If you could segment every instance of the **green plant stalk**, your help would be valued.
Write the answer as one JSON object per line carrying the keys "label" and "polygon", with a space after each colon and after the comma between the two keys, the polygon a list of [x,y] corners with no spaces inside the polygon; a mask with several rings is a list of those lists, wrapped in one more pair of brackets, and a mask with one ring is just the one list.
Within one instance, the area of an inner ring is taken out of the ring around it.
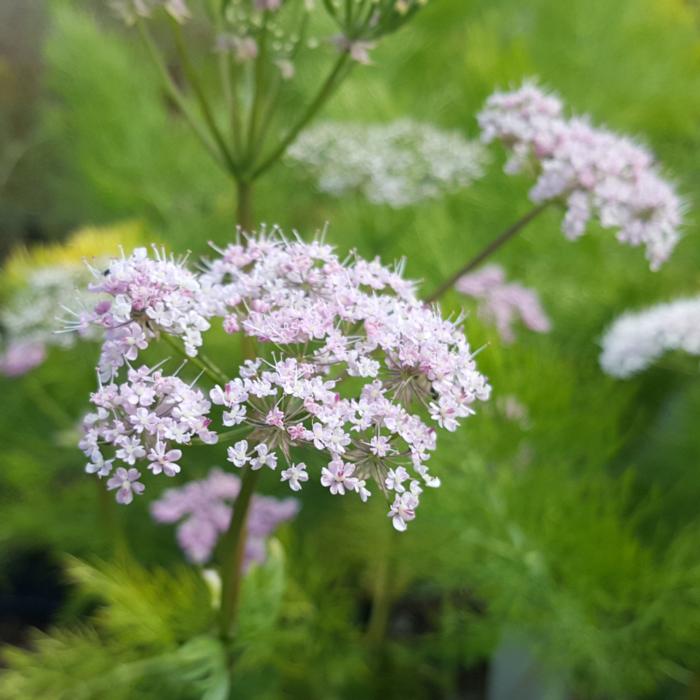
{"label": "green plant stalk", "polygon": [[326,102],[333,93],[340,81],[339,77],[346,66],[349,54],[346,52],[342,52],[314,98],[298,120],[270,155],[254,168],[251,176],[252,180],[257,179],[280,159],[302,130],[311,120]]}
{"label": "green plant stalk", "polygon": [[167,92],[178,108],[193,132],[205,149],[220,167],[226,169],[226,164],[217,148],[209,139],[208,135],[191,112],[184,97],[171,76],[160,55],[153,39],[143,21],[138,21],[137,24],[140,35],[150,57],[157,68]]}
{"label": "green plant stalk", "polygon": [[246,163],[253,163],[256,155],[254,151],[256,144],[256,135],[259,125],[260,110],[263,102],[262,98],[264,85],[264,71],[265,61],[267,57],[268,23],[268,13],[265,11],[258,41],[259,50],[255,60],[253,90],[253,99],[249,115],[247,141],[246,148]]}
{"label": "green plant stalk", "polygon": [[236,184],[237,192],[237,212],[236,216],[238,226],[244,231],[249,232],[253,230],[253,217],[252,200],[253,186],[251,182],[241,180],[237,180]]}
{"label": "green plant stalk", "polygon": [[429,303],[435,302],[445,293],[452,288],[459,278],[473,270],[515,236],[542,212],[552,202],[548,201],[536,206],[500,234],[475,256],[441,284],[425,301]]}
{"label": "green plant stalk", "polygon": [[369,645],[376,646],[381,643],[385,636],[391,610],[391,593],[390,586],[392,570],[392,559],[389,553],[385,552],[380,562],[374,582],[374,587],[372,597],[372,605],[366,631],[365,638]]}
{"label": "green plant stalk", "polygon": [[239,173],[239,168],[232,156],[221,132],[218,127],[203,88],[190,61],[180,25],[173,19],[171,23],[177,51],[186,77],[195,94],[204,120],[219,150],[227,170],[236,178]]}
{"label": "green plant stalk", "polygon": [[240,595],[242,567],[246,536],[245,526],[252,496],[259,477],[260,470],[252,470],[249,465],[244,471],[242,478],[240,491],[234,503],[233,515],[228,529],[221,540],[221,550],[223,558],[221,566],[221,606],[219,620],[219,632],[222,640],[229,640],[233,637]]}

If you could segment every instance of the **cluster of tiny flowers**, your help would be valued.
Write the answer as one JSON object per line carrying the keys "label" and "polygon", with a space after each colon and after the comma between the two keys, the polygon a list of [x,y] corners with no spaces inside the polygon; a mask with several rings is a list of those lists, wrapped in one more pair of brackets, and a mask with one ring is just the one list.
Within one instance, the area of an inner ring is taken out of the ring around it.
{"label": "cluster of tiny flowers", "polygon": [[129,368],[126,381],[120,384],[113,382],[101,386],[91,396],[91,402],[96,410],[83,419],[83,434],[79,446],[89,460],[85,468],[86,472],[103,477],[111,475],[116,461],[119,466],[107,483],[108,489],[117,491],[116,499],[119,503],[128,504],[133,500],[133,495],[142,493],[144,487],[138,480],[141,475],[134,465],[143,460],[154,475],[163,474],[171,477],[181,472],[178,463],[183,452],[173,445],[188,445],[195,436],[208,445],[218,442],[216,434],[209,429],[210,421],[208,417],[211,405],[202,392],[184,382],[176,376],[165,375],[160,369],[143,366],[137,369]]}
{"label": "cluster of tiny flowers", "polygon": [[540,333],[550,332],[551,322],[542,306],[537,292],[520,284],[507,282],[504,270],[499,265],[489,265],[476,272],[464,275],[457,281],[455,288],[461,293],[478,300],[478,313],[484,319],[495,324],[501,338],[507,343],[515,341],[513,326],[519,319],[528,329]]}
{"label": "cluster of tiny flowers", "polygon": [[616,320],[607,331],[602,341],[601,366],[607,374],[620,378],[627,378],[645,369],[667,352],[679,350],[694,355],[700,355],[700,296],[659,304],[643,311],[625,314]]}
{"label": "cluster of tiny flowers", "polygon": [[225,330],[232,333],[240,331],[273,348],[270,358],[245,361],[237,377],[210,392],[212,402],[223,407],[223,425],[248,427],[249,435],[228,449],[228,460],[237,467],[281,469],[281,477],[295,491],[309,478],[306,465],[294,458],[295,448],[314,449],[326,457],[320,481],[333,494],[355,493],[364,501],[370,496],[369,481],[373,480],[382,492],[395,498],[390,513],[398,530],[413,518],[422,485],[436,486],[440,484],[425,465],[436,445],[436,433],[426,419],[450,431],[456,430],[460,420],[472,414],[475,401],[488,399],[490,388],[477,368],[460,324],[446,320],[416,297],[413,284],[403,278],[399,271],[354,257],[344,262],[323,242],[284,241],[280,236],[263,236],[227,246],[200,277],[203,290],[217,301]]}
{"label": "cluster of tiny flowers", "polygon": [[371,203],[403,207],[467,187],[482,175],[487,158],[486,149],[479,143],[466,140],[459,132],[440,130],[429,124],[403,119],[387,124],[322,123],[303,133],[289,149],[288,156],[291,161],[300,164],[314,175],[321,191],[337,196],[350,192],[359,192]]}
{"label": "cluster of tiny flowers", "polygon": [[[92,290],[112,295],[112,302],[100,302],[94,316],[106,335],[100,369],[115,372],[160,331],[181,335],[191,353],[199,351],[189,332],[217,316],[228,333],[242,333],[257,340],[258,356],[243,363],[234,377],[211,388],[208,401],[200,391],[156,368],[129,369],[125,384],[112,379],[91,397],[97,411],[86,418],[82,447],[89,458],[88,471],[108,475],[116,458],[125,464],[110,483],[123,503],[130,500],[139,476],[135,462],[145,459],[151,472],[175,474],[182,451],[169,443],[186,444],[195,436],[206,443],[217,440],[209,427],[210,402],[220,408],[222,425],[241,431],[240,440],[228,448],[228,460],[237,468],[280,470],[280,478],[297,492],[310,477],[305,462],[297,455],[316,452],[314,463],[321,461],[320,481],[333,495],[355,494],[363,501],[369,498],[371,481],[392,501],[389,513],[397,530],[413,519],[423,486],[439,486],[426,464],[437,443],[435,425],[453,432],[461,420],[474,412],[474,404],[489,398],[490,386],[478,371],[459,319],[450,322],[417,298],[413,283],[402,277],[400,266],[393,269],[353,256],[343,261],[322,241],[286,240],[278,230],[239,240],[225,248],[196,275],[162,255],[151,261],[142,250],[113,262]],[[145,343],[124,342],[122,328]],[[115,454],[105,455],[102,445],[113,445]]]}
{"label": "cluster of tiny flowers", "polygon": [[679,240],[683,206],[671,183],[660,176],[652,154],[631,139],[594,126],[585,118],[565,118],[560,98],[543,91],[531,82],[514,91],[494,93],[487,101],[478,118],[484,142],[500,141],[511,152],[505,168],[508,173],[531,171],[537,179],[529,194],[533,202],[559,201],[567,208],[562,227],[567,238],[575,239],[584,233],[591,219],[595,217],[604,228],[616,229],[619,242],[635,246],[644,245],[652,269],[657,269],[670,255]]}
{"label": "cluster of tiny flowers", "polygon": [[[0,309],[0,326],[3,331],[3,342],[0,354],[0,373],[10,376],[17,376],[25,373],[43,362],[48,346],[71,347],[76,340],[73,334],[56,334],[57,318],[68,306],[87,303],[90,293],[79,290],[85,287],[90,276],[83,265],[63,264],[39,267],[29,273],[23,285],[8,298]],[[85,328],[82,335],[88,339],[96,337],[95,329]]]}
{"label": "cluster of tiny flowers", "polygon": [[[178,543],[189,561],[196,564],[203,564],[210,560],[219,538],[228,528],[241,484],[240,478],[214,467],[205,479],[192,481],[182,487],[167,489],[160,498],[151,505],[151,515],[159,523],[179,523],[176,533]],[[279,499],[267,496],[252,495],[246,523],[246,538],[243,563],[244,571],[253,563],[264,563],[266,556],[266,540],[279,525],[294,518],[300,508],[295,498]]]}
{"label": "cluster of tiny flowers", "polygon": [[151,341],[162,333],[181,338],[188,355],[194,356],[202,343],[202,332],[211,327],[207,319],[206,298],[202,295],[197,277],[185,267],[185,260],[176,260],[154,246],[154,257],[149,257],[146,248],[138,248],[130,255],[113,260],[105,271],[93,269],[95,280],[90,287],[91,291],[105,295],[93,308],[77,315],[72,327],[86,333],[92,327],[104,328],[104,339],[99,364],[100,377],[104,380],[111,378],[124,363],[136,360],[138,354],[148,346]]}

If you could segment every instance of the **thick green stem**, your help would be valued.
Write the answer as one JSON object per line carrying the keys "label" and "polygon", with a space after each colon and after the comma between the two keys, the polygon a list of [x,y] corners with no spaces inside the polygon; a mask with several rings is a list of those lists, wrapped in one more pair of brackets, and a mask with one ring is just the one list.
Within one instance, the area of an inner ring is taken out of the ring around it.
{"label": "thick green stem", "polygon": [[436,301],[445,293],[465,274],[469,273],[523,229],[530,222],[534,219],[551,203],[547,201],[535,207],[500,234],[475,256],[440,285],[425,301],[431,303]]}
{"label": "thick green stem", "polygon": [[253,170],[252,179],[256,179],[271,167],[283,156],[287,149],[294,141],[298,135],[325,103],[337,86],[339,76],[347,64],[349,53],[342,52],[317,94],[299,119],[269,156]]}
{"label": "thick green stem", "polygon": [[250,232],[253,228],[252,190],[252,183],[244,181],[237,181],[237,224],[245,231]]}
{"label": "thick green stem", "polygon": [[379,564],[378,570],[374,582],[372,606],[366,632],[366,641],[371,645],[376,646],[384,639],[389,620],[391,609],[391,593],[390,586],[392,563],[391,555],[386,552]]}
{"label": "thick green stem", "polygon": [[221,553],[222,557],[221,574],[222,589],[221,596],[221,605],[219,621],[219,630],[221,637],[225,640],[231,639],[234,631],[240,595],[242,569],[245,547],[246,536],[245,527],[251,499],[259,476],[259,471],[246,466],[241,483],[241,488],[233,508],[233,515],[228,529],[221,541]]}

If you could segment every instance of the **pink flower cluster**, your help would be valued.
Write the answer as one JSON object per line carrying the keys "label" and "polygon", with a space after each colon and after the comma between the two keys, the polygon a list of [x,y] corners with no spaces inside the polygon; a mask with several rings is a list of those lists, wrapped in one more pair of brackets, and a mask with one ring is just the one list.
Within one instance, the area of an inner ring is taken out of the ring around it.
{"label": "pink flower cluster", "polygon": [[559,201],[567,208],[562,228],[567,238],[574,239],[582,235],[591,219],[595,217],[604,228],[616,229],[619,242],[634,246],[644,245],[652,269],[657,269],[670,255],[680,238],[683,204],[670,183],[660,176],[652,154],[631,139],[594,126],[585,118],[565,118],[560,98],[543,91],[533,83],[527,83],[513,92],[498,92],[490,96],[478,117],[484,142],[501,141],[510,153],[505,172],[534,171],[537,180],[529,195],[534,202]]}
{"label": "pink flower cluster", "polygon": [[40,342],[28,342],[20,341],[9,344],[2,354],[0,354],[0,374],[9,377],[16,377],[22,375],[41,364],[46,359],[46,348],[44,344]]}
{"label": "pink flower cluster", "polygon": [[[236,499],[240,490],[241,483],[238,477],[214,467],[205,479],[192,481],[180,488],[167,489],[159,500],[151,505],[151,514],[156,521],[162,523],[173,523],[181,521],[177,528],[177,540],[189,561],[198,564],[206,563],[211,557],[221,534],[228,529]],[[246,540],[243,565],[245,571],[253,562],[263,563],[266,555],[265,541],[280,524],[293,518],[299,510],[298,500],[291,498],[281,499],[253,494],[246,522]]]}
{"label": "pink flower cluster", "polygon": [[111,378],[125,362],[134,360],[160,332],[181,338],[188,355],[195,356],[202,343],[202,332],[211,327],[207,318],[206,304],[197,277],[184,266],[185,260],[176,260],[154,246],[154,258],[149,257],[146,248],[138,248],[128,257],[113,260],[106,271],[93,270],[96,280],[90,287],[91,291],[107,295],[105,299],[96,304],[92,313],[82,314],[76,326],[96,325],[106,329],[99,364],[100,377],[104,380]]}
{"label": "pink flower cluster", "polygon": [[[208,393],[212,403],[221,407],[221,422],[240,432],[240,440],[228,449],[228,459],[235,467],[280,469],[281,479],[298,491],[309,478],[306,464],[296,451],[316,452],[322,462],[320,480],[334,495],[356,494],[364,501],[369,497],[371,480],[393,501],[389,514],[398,530],[413,518],[423,486],[438,486],[440,481],[429,473],[427,462],[436,445],[436,426],[453,432],[474,410],[475,403],[489,398],[490,386],[479,371],[459,321],[447,321],[417,298],[413,284],[402,277],[400,267],[393,269],[352,256],[343,261],[322,241],[286,240],[277,229],[273,234],[241,239],[227,247],[196,276],[161,254],[153,261],[141,251],[113,263],[96,291],[111,293],[114,300],[95,311],[106,330],[100,369],[113,372],[133,358],[142,345],[127,342],[121,332],[149,341],[162,331],[183,337],[189,353],[197,353],[201,340],[199,332],[216,315],[228,333],[242,333],[257,339],[257,358],[245,362],[230,381],[223,380]],[[167,440],[185,445],[196,433],[203,441],[214,441],[207,417],[210,405],[200,392],[177,379],[144,369],[128,371],[129,382],[104,386],[92,398],[99,412],[88,417],[83,447],[90,458],[89,471],[108,474],[113,460],[102,455],[100,442],[116,445],[115,457],[133,468],[136,459],[147,459],[152,472],[175,471],[168,465],[180,458],[180,449],[170,449]]]}
{"label": "pink flower cluster", "polygon": [[128,370],[128,380],[121,384],[112,383],[102,386],[91,395],[91,403],[98,409],[83,419],[83,436],[79,445],[89,460],[85,471],[103,477],[111,474],[115,460],[131,468],[119,467],[114,477],[107,482],[108,489],[117,489],[117,501],[126,504],[132,502],[134,493],[140,494],[144,489],[139,481],[140,473],[134,466],[137,462],[146,461],[148,469],[155,475],[162,473],[171,477],[181,472],[178,462],[182,456],[181,450],[171,445],[189,445],[195,436],[209,445],[217,442],[217,435],[209,429],[210,420],[208,415],[211,405],[200,390],[191,387],[175,376],[164,375],[160,369],[144,367]]}
{"label": "pink flower cluster", "polygon": [[478,311],[480,316],[486,320],[494,323],[503,341],[509,343],[515,340],[513,326],[518,319],[530,330],[541,333],[550,332],[551,322],[542,306],[537,292],[519,284],[506,282],[505,271],[499,265],[489,265],[476,272],[464,275],[457,282],[455,287],[458,291],[479,301]]}

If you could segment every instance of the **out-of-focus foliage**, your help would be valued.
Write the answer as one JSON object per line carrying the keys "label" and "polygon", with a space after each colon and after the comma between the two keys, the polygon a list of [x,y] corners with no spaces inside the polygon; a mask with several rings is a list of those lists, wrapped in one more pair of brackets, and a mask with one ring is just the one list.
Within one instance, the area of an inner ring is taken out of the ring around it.
{"label": "out-of-focus foliage", "polygon": [[0,279],[0,290],[10,293],[23,285],[31,272],[43,267],[81,264],[92,261],[96,258],[118,256],[121,248],[127,250],[145,242],[145,233],[140,222],[133,221],[109,226],[80,228],[64,241],[60,243],[37,245],[30,247],[16,246],[4,262]]}
{"label": "out-of-focus foliage", "polygon": [[[3,659],[14,669],[0,677],[0,694],[6,699],[44,697],[52,700],[114,698],[169,698],[225,700],[229,692],[246,694],[246,688],[255,687],[255,697],[266,697],[264,688],[275,689],[279,680],[271,661],[279,625],[279,612],[284,588],[284,557],[279,543],[272,540],[268,561],[262,566],[254,565],[245,583],[245,592],[235,649],[229,649],[215,634],[213,596],[200,572],[191,568],[145,569],[126,556],[113,563],[88,564],[76,559],[69,561],[68,570],[81,595],[73,607],[93,610],[88,624],[77,625],[73,629],[34,636],[34,651],[8,650]],[[228,663],[236,663],[236,687],[229,689]]]}
{"label": "out-of-focus foliage", "polygon": [[[697,224],[700,139],[700,26],[689,5],[678,0],[532,0],[442,0],[432,2],[398,38],[391,38],[373,54],[374,66],[356,71],[326,111],[326,117],[384,122],[407,115],[475,136],[475,112],[493,89],[536,73],[578,110],[611,127],[638,135],[654,148],[690,203],[686,239],[660,273],[650,273],[642,256],[620,246],[601,229],[572,244],[559,233],[560,215],[548,212],[498,255],[510,275],[539,290],[554,326],[550,336],[523,335],[509,348],[473,314],[466,330],[494,387],[494,399],[440,450],[444,487],[425,495],[420,517],[405,535],[394,535],[380,505],[345,504],[310,484],[304,491],[302,513],[282,534],[286,565],[253,572],[243,599],[277,615],[245,621],[251,641],[241,659],[240,698],[459,697],[467,670],[492,653],[504,633],[518,632],[546,667],[560,673],[580,697],[681,697],[700,670],[700,522],[696,511],[700,491],[697,366],[659,368],[625,383],[605,377],[597,365],[599,335],[620,310],[698,291],[700,259]],[[77,3],[55,2],[45,54],[48,100],[38,127],[64,175],[42,184],[55,193],[46,228],[77,220],[144,219],[174,248],[204,251],[207,239],[225,240],[231,231],[233,192],[171,109],[139,45],[101,13],[91,14]],[[3,689],[10,698],[163,697],[165,678],[171,678],[166,697],[199,697],[183,675],[219,688],[219,643],[207,635],[210,601],[195,574],[173,569],[177,556],[170,533],[150,525],[142,505],[129,512],[127,532],[136,549],[168,567],[156,575],[134,568],[73,566],[82,586],[105,603],[89,626],[37,638],[36,653],[10,651]],[[95,350],[86,346],[56,355],[25,379],[1,382],[0,546],[30,541],[81,554],[106,550],[92,483],[85,479],[71,432],[94,385]],[[467,190],[403,210],[367,204],[358,197],[339,200],[305,189],[306,179],[292,168],[275,169],[256,194],[256,217],[309,233],[329,221],[328,238],[344,250],[408,259],[408,274],[425,280],[426,292],[525,210],[528,181],[502,175],[500,154],[485,177]],[[387,600],[385,642],[365,638],[373,600]],[[194,457],[182,470],[191,475],[209,468]],[[276,493],[280,486],[269,473],[260,490]],[[456,312],[464,301],[453,294],[444,306]],[[515,398],[525,411],[514,416],[507,399]],[[180,609],[163,608],[173,594]]]}

